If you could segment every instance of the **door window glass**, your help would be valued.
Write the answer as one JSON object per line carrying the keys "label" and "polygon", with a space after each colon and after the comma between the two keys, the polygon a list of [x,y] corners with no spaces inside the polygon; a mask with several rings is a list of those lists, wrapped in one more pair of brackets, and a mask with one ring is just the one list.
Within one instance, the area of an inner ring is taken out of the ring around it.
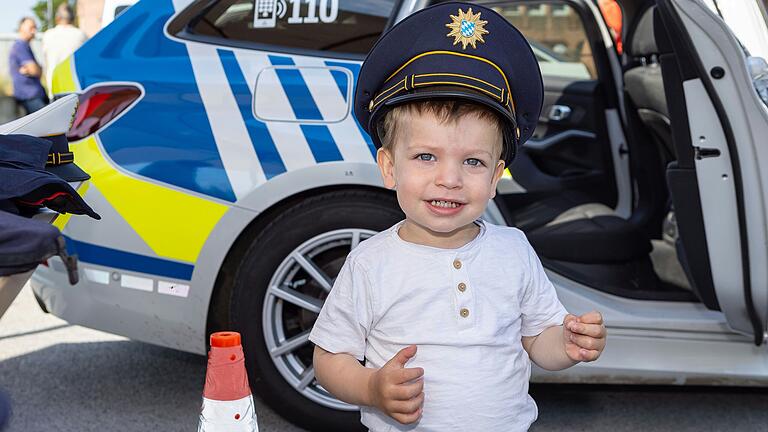
{"label": "door window glass", "polygon": [[238,41],[274,45],[283,47],[336,52],[366,54],[383,31],[394,6],[395,0],[221,0],[189,24],[187,31],[192,34]]}
{"label": "door window glass", "polygon": [[587,80],[596,78],[596,70],[588,39],[581,19],[577,12],[570,6],[566,4],[553,4],[549,2],[541,2],[522,5],[506,5],[492,7],[508,20],[523,33],[531,45],[538,61],[543,75],[556,76]]}

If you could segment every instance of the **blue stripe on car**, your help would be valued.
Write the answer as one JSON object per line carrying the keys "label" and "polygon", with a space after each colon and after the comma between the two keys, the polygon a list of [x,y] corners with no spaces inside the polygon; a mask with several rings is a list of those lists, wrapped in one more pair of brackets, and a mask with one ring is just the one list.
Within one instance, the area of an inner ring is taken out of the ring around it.
{"label": "blue stripe on car", "polygon": [[305,124],[300,127],[310,145],[310,149],[315,159],[318,163],[323,162],[338,161],[343,159],[327,126],[312,124],[314,125]]}
{"label": "blue stripe on car", "polygon": [[[140,1],[126,11],[124,16],[110,25],[108,30],[98,33],[75,53],[77,76],[83,88],[106,81],[138,82],[144,87],[145,95],[136,105],[98,134],[105,152],[113,162],[125,170],[147,178],[232,202],[236,199],[218,151],[203,103],[199,98],[190,96],[199,94],[188,53],[184,45],[166,38],[162,28],[174,11],[172,0]],[[138,61],[124,61],[131,58]]]}
{"label": "blue stripe on car", "polygon": [[78,260],[82,262],[125,270],[190,281],[192,277],[194,266],[189,264],[136,254],[79,241],[65,236],[67,247],[69,254],[78,254]]}
{"label": "blue stripe on car", "polygon": [[[345,102],[347,102],[348,83],[348,79],[346,74],[338,70],[330,70],[331,73],[343,97]],[[328,62],[325,63],[328,65]]]}
{"label": "blue stripe on car", "polygon": [[[275,71],[286,94],[294,114],[299,121],[306,120],[324,120],[314,100],[304,79],[298,69],[279,69]],[[301,125],[302,132],[317,163],[344,160],[327,126],[315,124],[309,125]],[[276,66],[292,66],[296,64],[290,57],[274,55],[269,55],[270,62]]]}
{"label": "blue stripe on car", "polygon": [[[327,66],[346,68],[352,72],[353,76],[353,83],[357,83],[360,68],[360,64],[329,61],[324,61]],[[373,157],[375,158],[376,153],[376,149],[371,138],[360,125],[355,117],[355,123],[366,142]],[[337,85],[340,91],[346,99],[347,89],[345,84],[346,82],[346,78],[341,83],[339,79],[336,79]],[[353,111],[354,113],[354,106]]]}
{"label": "blue stripe on car", "polygon": [[231,51],[218,49],[218,53],[229,84],[238,106],[242,118],[246,126],[253,145],[267,180],[279,174],[286,172],[286,167],[264,122],[257,120],[252,113],[252,106],[253,96],[251,90],[237,61],[235,54]]}
{"label": "blue stripe on car", "polygon": [[[296,117],[300,121],[305,120],[322,121],[323,117],[314,101],[307,85],[298,69],[282,69],[278,68],[275,70]],[[290,57],[268,55],[270,62],[275,66],[296,65]]]}

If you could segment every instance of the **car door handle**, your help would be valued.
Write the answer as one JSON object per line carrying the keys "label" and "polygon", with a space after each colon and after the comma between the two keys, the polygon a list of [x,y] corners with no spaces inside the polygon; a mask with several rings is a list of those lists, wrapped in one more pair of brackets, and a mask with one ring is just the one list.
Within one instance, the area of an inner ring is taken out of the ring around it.
{"label": "car door handle", "polygon": [[568,118],[572,111],[570,107],[565,105],[553,105],[550,109],[548,115],[548,119],[554,121],[562,121]]}
{"label": "car door handle", "polygon": [[721,154],[720,150],[715,148],[706,148],[694,146],[695,159],[698,160],[705,159],[703,158],[719,157]]}

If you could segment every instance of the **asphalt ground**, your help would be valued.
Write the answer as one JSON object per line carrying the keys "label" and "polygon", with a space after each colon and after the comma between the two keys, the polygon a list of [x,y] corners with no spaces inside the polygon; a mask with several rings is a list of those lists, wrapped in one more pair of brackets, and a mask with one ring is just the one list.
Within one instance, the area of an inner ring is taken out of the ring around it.
{"label": "asphalt ground", "polygon": [[[121,337],[67,323],[39,309],[29,288],[25,288],[0,321],[0,387],[12,396],[14,413],[8,431],[195,431],[197,426],[206,362],[204,357],[131,341]],[[725,431],[768,431],[768,389],[704,387],[550,385],[533,385],[532,393],[539,407],[539,418],[532,431]],[[260,431],[301,431],[276,415],[255,397]]]}

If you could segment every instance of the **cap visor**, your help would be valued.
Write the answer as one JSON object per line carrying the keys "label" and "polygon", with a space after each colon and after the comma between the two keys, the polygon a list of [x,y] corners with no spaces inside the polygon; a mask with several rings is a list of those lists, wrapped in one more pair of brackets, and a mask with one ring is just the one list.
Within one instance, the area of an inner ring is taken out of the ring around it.
{"label": "cap visor", "polygon": [[53,166],[47,166],[45,170],[51,173],[68,182],[84,181],[90,179],[90,175],[84,171],[74,163],[70,163],[61,165]]}

